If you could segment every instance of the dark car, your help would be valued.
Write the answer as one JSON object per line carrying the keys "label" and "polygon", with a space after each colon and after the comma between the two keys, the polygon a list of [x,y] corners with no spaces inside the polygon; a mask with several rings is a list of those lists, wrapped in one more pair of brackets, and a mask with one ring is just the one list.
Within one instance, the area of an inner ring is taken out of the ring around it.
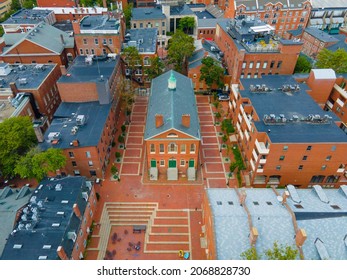
{"label": "dark car", "polygon": [[229,101],[230,99],[229,95],[221,94],[223,95],[219,95],[218,100],[221,101]]}

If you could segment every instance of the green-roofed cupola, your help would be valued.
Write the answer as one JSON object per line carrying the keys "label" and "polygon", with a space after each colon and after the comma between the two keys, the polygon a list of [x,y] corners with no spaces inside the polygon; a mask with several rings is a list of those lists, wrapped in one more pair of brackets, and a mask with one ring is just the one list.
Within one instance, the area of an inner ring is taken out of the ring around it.
{"label": "green-roofed cupola", "polygon": [[173,71],[171,71],[170,78],[168,80],[168,89],[171,90],[175,90],[176,88],[176,79],[174,75]]}

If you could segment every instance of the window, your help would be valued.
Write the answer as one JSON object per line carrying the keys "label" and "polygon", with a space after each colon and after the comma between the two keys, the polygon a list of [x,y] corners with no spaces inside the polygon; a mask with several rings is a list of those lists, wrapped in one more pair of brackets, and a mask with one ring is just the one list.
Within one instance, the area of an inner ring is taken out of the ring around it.
{"label": "window", "polygon": [[150,62],[149,57],[144,57],[143,61],[144,65],[150,65]]}
{"label": "window", "polygon": [[263,69],[266,69],[267,67],[268,62],[266,60],[263,64]]}
{"label": "window", "polygon": [[322,183],[324,181],[325,177],[324,175],[318,175],[316,176],[312,176],[312,177],[310,181],[310,183]]}
{"label": "window", "polygon": [[80,171],[79,170],[75,170],[73,171],[75,176],[79,176],[80,175]]}
{"label": "window", "polygon": [[259,69],[260,67],[261,62],[259,60],[256,64],[256,69]]}
{"label": "window", "polygon": [[86,45],[87,45],[87,39],[84,38],[83,40],[83,44]]}
{"label": "window", "polygon": [[162,22],[162,27],[165,27],[165,22]]}
{"label": "window", "polygon": [[285,151],[289,150],[288,149],[288,146],[284,146],[283,149]]}
{"label": "window", "polygon": [[253,201],[253,203],[255,206],[259,206],[259,202],[255,201]]}
{"label": "window", "polygon": [[326,182],[327,183],[335,183],[339,181],[340,177],[341,176],[337,176],[331,175],[327,177]]}
{"label": "window", "polygon": [[322,165],[321,170],[326,170],[327,166],[328,165]]}
{"label": "window", "polygon": [[182,159],[180,161],[180,166],[185,166],[185,161],[186,160]]}
{"label": "window", "polygon": [[253,68],[253,64],[254,64],[252,60],[249,64],[249,69],[252,69]]}
{"label": "window", "polygon": [[170,143],[168,147],[168,152],[171,153],[177,153],[177,145],[174,143]]}
{"label": "window", "polygon": [[299,165],[298,170],[302,170],[303,169],[303,165]]}
{"label": "window", "polygon": [[248,73],[247,76],[248,79],[251,78],[251,73]]}
{"label": "window", "polygon": [[282,61],[279,61],[277,64],[277,68],[280,68],[282,64]]}
{"label": "window", "polygon": [[133,25],[134,30],[135,29],[137,28],[136,23],[133,24]]}
{"label": "window", "polygon": [[69,156],[70,158],[74,158],[74,153],[73,152],[69,152]]}
{"label": "window", "polygon": [[194,145],[196,144],[191,144],[190,147],[190,153],[195,153],[196,146]]}
{"label": "window", "polygon": [[271,61],[270,65],[270,69],[272,69],[274,67],[275,61]]}
{"label": "window", "polygon": [[91,166],[93,166],[93,162],[92,161],[88,161],[88,165]]}
{"label": "window", "polygon": [[77,166],[77,162],[75,161],[73,161],[71,162],[73,167],[76,167]]}
{"label": "window", "polygon": [[160,162],[160,166],[165,166],[165,160],[161,159]]}
{"label": "window", "polygon": [[87,48],[85,51],[86,55],[88,55],[89,54],[89,50]]}
{"label": "window", "polygon": [[91,54],[95,54],[95,53],[94,49],[91,49]]}
{"label": "window", "polygon": [[105,38],[103,38],[103,45],[107,45],[107,39]]}
{"label": "window", "polygon": [[281,169],[281,165],[277,165],[276,168],[276,170],[280,170]]}
{"label": "window", "polygon": [[87,151],[86,153],[86,157],[89,158],[91,158],[91,154],[90,151]]}
{"label": "window", "polygon": [[89,171],[90,175],[91,176],[96,176],[97,175],[95,170],[91,170]]}
{"label": "window", "polygon": [[216,201],[217,205],[222,205],[222,202],[220,201]]}
{"label": "window", "polygon": [[298,209],[303,209],[304,207],[300,204],[294,204],[294,206]]}
{"label": "window", "polygon": [[312,149],[312,146],[307,146],[307,149],[306,150],[308,151]]}
{"label": "window", "polygon": [[154,144],[150,144],[150,153],[155,153],[155,145]]}
{"label": "window", "polygon": [[268,201],[265,203],[270,206],[272,205],[272,202]]}
{"label": "window", "polygon": [[83,49],[81,49],[79,50],[81,55],[83,55],[84,54]]}
{"label": "window", "polygon": [[94,38],[94,42],[96,46],[97,44],[98,46],[99,42],[98,38]]}
{"label": "window", "polygon": [[242,69],[245,69],[247,64],[246,62],[243,62],[242,67]]}
{"label": "window", "polygon": [[285,159],[285,156],[280,156],[279,160],[282,161]]}
{"label": "window", "polygon": [[159,147],[160,147],[160,151],[158,152],[163,153],[164,153],[164,144],[160,144]]}
{"label": "window", "polygon": [[308,156],[303,156],[302,160],[304,161],[307,160]]}
{"label": "window", "polygon": [[106,49],[104,47],[102,50],[104,55],[108,54],[107,53]]}
{"label": "window", "polygon": [[180,148],[180,152],[181,154],[185,154],[186,152],[186,145],[185,144],[181,144]]}
{"label": "window", "polygon": [[109,44],[112,45],[113,45],[113,39],[111,38],[109,39],[108,40]]}
{"label": "window", "polygon": [[326,157],[326,161],[330,161],[332,156],[330,155]]}

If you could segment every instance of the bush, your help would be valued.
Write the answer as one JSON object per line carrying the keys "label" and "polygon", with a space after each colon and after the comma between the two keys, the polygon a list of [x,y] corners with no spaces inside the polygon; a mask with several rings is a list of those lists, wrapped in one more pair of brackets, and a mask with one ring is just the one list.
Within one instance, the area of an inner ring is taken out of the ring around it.
{"label": "bush", "polygon": [[121,135],[119,135],[118,140],[119,143],[124,143],[124,137]]}
{"label": "bush", "polygon": [[111,168],[111,172],[114,176],[118,171],[117,167],[113,165]]}
{"label": "bush", "polygon": [[237,162],[232,162],[229,167],[230,172],[234,172],[234,171],[238,165]]}
{"label": "bush", "polygon": [[244,170],[245,168],[245,167],[241,153],[236,145],[234,146],[233,147],[233,152],[235,160],[239,169],[240,170]]}
{"label": "bush", "polygon": [[221,113],[219,112],[218,111],[215,115],[218,120],[221,118]]}
{"label": "bush", "polygon": [[121,126],[121,130],[123,134],[126,130],[126,126],[124,124]]}
{"label": "bush", "polygon": [[227,135],[228,135],[235,132],[235,130],[230,119],[224,119],[222,122],[221,129],[227,133]]}
{"label": "bush", "polygon": [[115,155],[116,158],[120,158],[121,157],[121,153],[120,152],[116,152]]}
{"label": "bush", "polygon": [[227,142],[228,139],[227,135],[223,135],[222,140],[224,143]]}
{"label": "bush", "polygon": [[115,141],[112,141],[112,147],[115,147],[116,143]]}

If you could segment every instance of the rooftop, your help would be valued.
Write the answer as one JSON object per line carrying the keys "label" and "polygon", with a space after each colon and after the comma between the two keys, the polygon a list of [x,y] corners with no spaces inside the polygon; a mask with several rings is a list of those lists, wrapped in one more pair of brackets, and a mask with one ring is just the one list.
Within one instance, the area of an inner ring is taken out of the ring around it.
{"label": "rooftop", "polygon": [[53,24],[54,27],[62,31],[67,32],[73,32],[73,28],[72,23],[70,20],[66,20],[64,21],[60,21]]}
{"label": "rooftop", "polygon": [[143,53],[156,53],[157,41],[157,28],[146,28],[142,29],[130,29],[126,35],[125,38],[123,46],[125,47],[132,46],[137,47],[138,50],[140,54]]}
{"label": "rooftop", "polygon": [[[318,249],[317,240],[321,241],[320,247],[325,247],[329,258],[335,260],[347,260],[346,244],[347,206],[347,185],[338,189],[323,189],[319,185],[313,189],[287,189],[290,196],[287,199],[287,203],[296,216],[298,227],[305,230],[307,238],[302,247],[305,259],[319,260],[327,255],[319,253],[323,250]],[[240,259],[241,253],[250,248],[249,233],[249,227],[245,210],[240,205],[238,196],[233,189],[210,189],[206,190],[212,212],[216,247],[218,259]],[[251,215],[253,226],[257,229],[259,234],[256,244],[257,252],[261,254],[272,246],[275,241],[281,244],[295,247],[294,228],[290,214],[278,199],[272,189],[241,189],[247,193],[245,202]],[[328,197],[329,203],[321,201]],[[286,190],[277,190],[282,194]],[[300,203],[294,201],[299,197]]]}
{"label": "rooftop", "polygon": [[93,102],[75,103],[66,102],[62,102],[59,106],[49,127],[45,134],[45,142],[41,143],[40,147],[44,150],[52,147],[56,148],[67,149],[72,148],[74,140],[78,140],[78,147],[95,147],[99,143],[106,120],[112,107],[112,103],[102,105],[97,101]]}
{"label": "rooftop", "polygon": [[0,66],[0,89],[6,88],[10,88],[10,83],[13,82],[16,84],[17,88],[21,90],[28,89],[35,89],[39,88],[43,81],[47,79],[53,70],[56,66],[56,64],[15,64],[11,65],[3,62]]}
{"label": "rooftop", "polygon": [[187,4],[185,4],[181,6],[170,6],[170,16],[184,16],[195,15],[194,13]]}
{"label": "rooftop", "polygon": [[313,9],[318,8],[324,9],[333,8],[341,8],[345,9],[346,8],[346,4],[345,0],[338,0],[334,1],[326,0],[315,0],[311,2],[312,6]]}
{"label": "rooftop", "polygon": [[[266,132],[273,143],[326,143],[347,142],[347,136],[334,122],[338,118],[333,114],[322,110],[319,106],[306,91],[309,88],[304,84],[298,85],[293,76],[281,75],[271,75],[256,79],[240,79],[245,90],[241,90],[240,93],[243,98],[249,98],[251,103],[259,117],[259,121],[254,121],[257,130],[261,132]],[[254,89],[263,86],[268,89],[263,93]]]}
{"label": "rooftop", "polygon": [[13,230],[14,225],[17,211],[22,207],[29,202],[30,196],[29,194],[33,191],[27,187],[23,187],[20,189],[11,189],[8,187],[3,188],[5,189],[0,190],[0,218],[1,222],[0,233],[0,256],[5,246],[6,240],[9,235]]}
{"label": "rooftop", "polygon": [[91,183],[88,184],[85,177],[66,177],[61,179],[46,179],[42,181],[31,196],[29,205],[24,208],[19,220],[9,237],[2,255],[0,259],[5,260],[34,260],[41,259],[54,260],[58,259],[57,248],[61,245],[69,258],[71,256],[74,244],[73,240],[79,232],[81,221],[73,212],[73,205],[76,203],[82,215],[85,211],[88,197],[91,191]]}
{"label": "rooftop", "polygon": [[306,1],[304,0],[278,0],[274,3],[268,0],[236,0],[236,7],[240,5],[245,5],[246,7],[246,11],[266,10],[265,9],[265,5],[270,3],[271,5],[276,3],[281,3],[283,6],[283,8],[301,8],[303,7],[302,3]]}
{"label": "rooftop", "polygon": [[119,62],[119,55],[115,58],[102,57],[82,56],[77,56],[69,67],[66,75],[61,76],[57,83],[70,83],[97,82],[95,83],[102,82],[101,78],[108,80],[111,76],[116,66]]}
{"label": "rooftop", "polygon": [[[144,138],[147,140],[159,134],[167,131],[171,129],[175,129],[180,131],[197,139],[200,139],[200,129],[197,111],[197,107],[191,79],[175,71],[171,70],[163,74],[152,80],[151,90],[149,100],[148,110]],[[155,114],[163,114],[164,124],[157,129],[155,125]],[[176,79],[176,89],[172,90],[168,89],[168,80],[172,73]],[[181,122],[181,118],[183,114],[190,114],[190,126],[188,127],[183,126]]]}
{"label": "rooftop", "polygon": [[217,62],[220,64],[219,48],[215,45],[213,41],[204,41],[206,42],[202,43],[202,48],[195,51],[191,57],[189,57],[188,62],[188,69],[196,68],[202,64],[202,60],[205,56],[206,51],[207,52],[207,56],[211,57]]}
{"label": "rooftop", "polygon": [[337,42],[339,41],[338,37],[331,35],[317,28],[313,27],[308,27],[303,31],[311,35],[315,38],[322,42]]}
{"label": "rooftop", "polygon": [[96,33],[105,32],[118,34],[120,29],[120,20],[114,17],[109,18],[108,16],[96,15],[93,16],[85,16],[80,22],[80,28],[81,34]]}
{"label": "rooftop", "polygon": [[[81,7],[76,7],[72,8],[68,7],[49,7],[50,10],[54,11],[55,14],[67,14],[67,15],[71,13],[72,14],[100,14],[105,13],[108,11],[107,8],[99,7],[96,6],[92,7],[85,7],[87,8]],[[42,7],[35,7],[32,9],[36,11],[41,10],[45,10],[48,8]]]}
{"label": "rooftop", "polygon": [[49,15],[53,13],[53,11],[47,9],[41,10],[25,9],[21,9],[13,14],[5,21],[1,23],[1,25],[16,24],[37,24],[40,22],[45,21],[45,18]]}
{"label": "rooftop", "polygon": [[74,37],[52,26],[42,22],[34,29],[25,33],[15,33],[5,34],[3,36],[6,46],[3,50],[3,55],[25,40],[32,42],[57,54],[61,54],[65,48],[74,48]]}
{"label": "rooftop", "polygon": [[166,17],[162,12],[162,10],[160,6],[156,6],[158,7],[146,8],[133,8],[132,11],[132,16],[131,20],[155,20],[166,19]]}
{"label": "rooftop", "polygon": [[198,28],[216,28],[217,24],[217,23],[222,22],[227,22],[231,19],[223,18],[205,18],[207,19],[202,18],[198,18]]}
{"label": "rooftop", "polygon": [[195,14],[198,18],[199,19],[214,19],[215,17],[207,11],[198,11],[193,13],[195,13]]}
{"label": "rooftop", "polygon": [[331,46],[327,47],[327,49],[335,52],[336,50],[341,49],[345,49],[343,50],[347,51],[347,37],[343,34],[337,34],[339,35],[334,35],[338,41],[337,43]]}

